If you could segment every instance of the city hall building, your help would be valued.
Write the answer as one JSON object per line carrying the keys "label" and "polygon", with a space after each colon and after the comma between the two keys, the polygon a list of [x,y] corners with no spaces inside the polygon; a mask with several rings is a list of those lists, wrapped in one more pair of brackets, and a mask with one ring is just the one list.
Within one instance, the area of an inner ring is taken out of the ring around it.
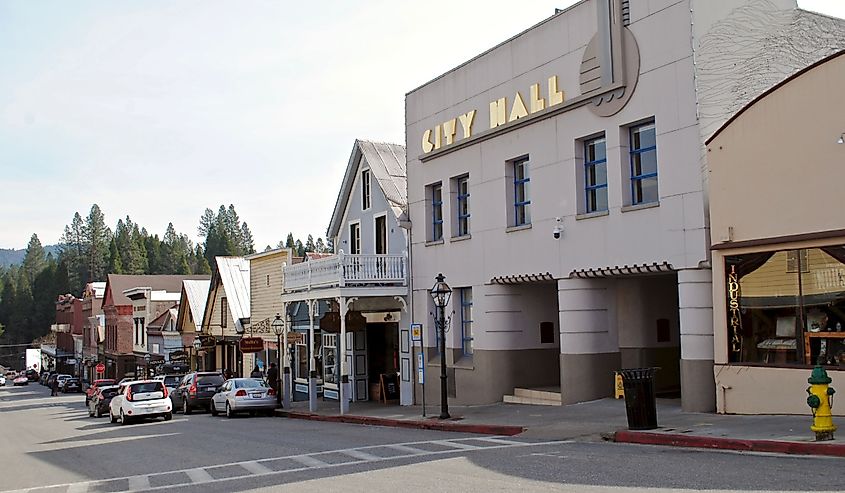
{"label": "city hall building", "polygon": [[[739,108],[790,74],[827,55],[842,36],[840,21],[800,10],[789,0],[662,1],[585,0],[551,17],[406,94],[406,145],[411,241],[413,320],[422,324],[428,374],[427,401],[437,401],[440,357],[446,357],[450,399],[457,404],[480,404],[505,400],[554,404],[578,402],[612,395],[615,369],[657,366],[656,387],[664,395],[680,394],[685,410],[715,410],[713,306],[705,140]],[[430,288],[440,272],[454,291],[447,311],[446,355],[438,353]]]}

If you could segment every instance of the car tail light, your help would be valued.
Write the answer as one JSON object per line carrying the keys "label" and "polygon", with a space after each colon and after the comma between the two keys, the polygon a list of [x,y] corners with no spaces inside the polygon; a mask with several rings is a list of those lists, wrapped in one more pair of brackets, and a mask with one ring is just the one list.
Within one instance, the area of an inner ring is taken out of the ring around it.
{"label": "car tail light", "polygon": [[247,394],[245,390],[241,389],[242,390],[238,390],[235,394],[236,397],[245,397]]}
{"label": "car tail light", "polygon": [[189,394],[194,395],[196,395],[197,391],[197,387],[196,382],[192,382],[191,386],[189,388]]}
{"label": "car tail light", "polygon": [[275,389],[271,388],[269,388],[267,392],[267,395],[272,396],[276,395],[276,393]]}
{"label": "car tail light", "polygon": [[127,401],[132,401],[132,392],[131,387],[128,387],[127,389],[126,396],[127,397],[125,397]]}
{"label": "car tail light", "polygon": [[163,398],[167,398],[168,396],[168,390],[166,386],[164,386],[163,389]]}

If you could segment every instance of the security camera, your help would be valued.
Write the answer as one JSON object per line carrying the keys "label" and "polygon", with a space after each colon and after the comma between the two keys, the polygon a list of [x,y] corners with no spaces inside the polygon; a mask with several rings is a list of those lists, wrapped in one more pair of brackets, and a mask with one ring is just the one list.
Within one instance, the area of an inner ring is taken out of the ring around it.
{"label": "security camera", "polygon": [[561,235],[562,232],[561,219],[560,217],[556,217],[556,224],[553,230],[553,235],[554,239],[559,239]]}

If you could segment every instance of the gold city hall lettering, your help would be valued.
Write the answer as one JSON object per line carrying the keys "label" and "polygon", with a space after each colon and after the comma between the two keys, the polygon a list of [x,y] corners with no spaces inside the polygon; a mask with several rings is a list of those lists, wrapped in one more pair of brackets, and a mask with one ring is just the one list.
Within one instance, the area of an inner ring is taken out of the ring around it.
{"label": "gold city hall lettering", "polygon": [[434,129],[428,129],[423,133],[422,140],[422,149],[424,154],[441,148],[445,140],[445,145],[450,145],[455,141],[457,130],[457,124],[459,121],[462,131],[462,138],[465,139],[472,137],[472,127],[476,111],[475,109],[464,114],[435,126]]}
{"label": "gold city hall lettering", "polygon": [[[548,78],[546,97],[542,97],[540,84],[534,84],[529,87],[529,96],[527,101],[521,92],[516,92],[510,105],[507,97],[501,97],[489,103],[489,115],[490,129],[492,129],[531,115],[564,102],[565,98],[564,92],[558,88],[558,76],[554,75]],[[439,149],[444,145],[452,145],[457,139],[457,123],[459,122],[463,132],[461,139],[466,139],[472,137],[472,127],[476,111],[476,109],[436,125],[433,129],[426,129],[422,136],[422,149],[425,154]]]}

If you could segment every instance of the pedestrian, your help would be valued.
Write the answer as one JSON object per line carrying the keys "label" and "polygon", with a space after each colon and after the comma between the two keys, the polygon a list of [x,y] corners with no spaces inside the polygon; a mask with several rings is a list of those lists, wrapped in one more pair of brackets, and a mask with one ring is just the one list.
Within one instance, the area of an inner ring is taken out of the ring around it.
{"label": "pedestrian", "polygon": [[227,368],[228,369],[224,369],[224,377],[226,380],[231,379],[233,375],[231,370]]}
{"label": "pedestrian", "polygon": [[279,372],[275,362],[271,362],[267,374],[268,385],[276,391],[277,395],[277,399],[280,403],[281,398],[280,394],[279,381]]}
{"label": "pedestrian", "polygon": [[254,368],[250,374],[250,378],[262,378],[262,373],[257,364],[256,366],[255,364]]}
{"label": "pedestrian", "polygon": [[51,396],[57,396],[58,394],[59,383],[57,378],[54,378],[51,383]]}

